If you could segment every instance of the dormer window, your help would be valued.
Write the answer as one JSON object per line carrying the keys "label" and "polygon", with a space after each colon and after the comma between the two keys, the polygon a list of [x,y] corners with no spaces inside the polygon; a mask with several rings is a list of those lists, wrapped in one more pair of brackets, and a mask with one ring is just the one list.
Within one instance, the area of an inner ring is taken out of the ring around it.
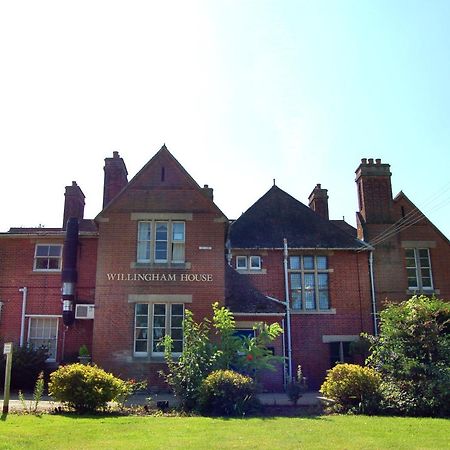
{"label": "dormer window", "polygon": [[259,256],[250,256],[249,260],[250,262],[250,270],[260,270],[261,268],[261,257]]}
{"label": "dormer window", "polygon": [[261,271],[262,265],[262,261],[261,256],[236,256],[236,269],[240,271]]}
{"label": "dormer window", "polygon": [[236,269],[239,270],[247,270],[247,257],[245,256],[237,256],[236,259]]}

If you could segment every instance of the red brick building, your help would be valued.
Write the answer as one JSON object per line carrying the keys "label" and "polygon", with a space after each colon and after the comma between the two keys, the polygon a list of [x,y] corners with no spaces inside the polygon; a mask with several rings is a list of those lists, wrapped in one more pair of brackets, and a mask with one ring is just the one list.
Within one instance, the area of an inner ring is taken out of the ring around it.
{"label": "red brick building", "polygon": [[385,301],[402,301],[416,294],[435,295],[440,298],[450,299],[450,242],[426,217],[402,191],[393,198],[392,191],[390,166],[379,159],[363,159],[356,171],[356,181],[358,190],[359,210],[357,214],[358,238],[365,241],[373,247],[374,290],[378,309],[382,308]]}
{"label": "red brick building", "polygon": [[[207,186],[200,187],[164,146],[129,182],[125,163],[117,152],[105,160],[103,209],[94,220],[84,219],[84,194],[75,182],[66,187],[62,228],[11,228],[9,232],[0,234],[0,339],[21,344],[44,345],[50,348],[50,362],[76,361],[80,345],[87,344],[95,363],[124,377],[148,378],[151,385],[162,384],[158,372],[163,366],[163,355],[157,341],[166,333],[172,336],[175,353],[181,351],[183,340],[181,324],[185,308],[192,310],[197,321],[211,314],[211,304],[217,301],[233,310],[240,333],[249,334],[256,322],[280,323],[286,332],[273,346],[274,353],[286,357],[286,371],[293,373],[300,363],[312,387],[318,387],[328,369],[337,361],[351,361],[350,345],[362,331],[373,332],[375,314],[384,298],[402,299],[414,292],[436,293],[448,299],[450,292],[447,265],[450,259],[448,240],[422,215],[418,216],[413,204],[402,193],[392,200],[389,165],[364,160],[356,172],[359,196],[358,231],[344,222],[329,220],[327,191],[318,184],[310,195],[308,208],[275,185],[236,221],[230,221],[213,202],[213,190]],[[264,378],[266,389],[282,389],[285,375],[282,367]],[[375,271],[371,284],[371,266]]]}

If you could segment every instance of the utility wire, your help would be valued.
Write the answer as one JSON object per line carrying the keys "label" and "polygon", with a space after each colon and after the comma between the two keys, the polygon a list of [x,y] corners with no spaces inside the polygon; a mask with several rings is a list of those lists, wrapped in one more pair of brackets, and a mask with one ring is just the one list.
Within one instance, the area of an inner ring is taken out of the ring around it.
{"label": "utility wire", "polygon": [[[403,217],[376,236],[370,241],[370,245],[375,246],[397,234],[401,231],[406,229],[426,218],[426,216],[416,207],[415,207]],[[450,202],[450,198],[445,198],[437,204],[433,205],[438,199],[439,201],[445,193],[450,190],[450,181],[440,190],[438,195],[434,194],[431,196],[424,202],[423,207],[433,206],[428,211],[428,213],[440,209]]]}

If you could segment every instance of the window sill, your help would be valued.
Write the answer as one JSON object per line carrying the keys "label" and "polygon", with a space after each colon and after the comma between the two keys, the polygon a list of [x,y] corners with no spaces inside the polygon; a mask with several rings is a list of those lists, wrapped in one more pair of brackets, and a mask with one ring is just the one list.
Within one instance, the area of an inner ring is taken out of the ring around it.
{"label": "window sill", "polygon": [[236,269],[238,273],[248,275],[253,275],[266,274],[268,270],[264,269]]}
{"label": "window sill", "polygon": [[31,273],[37,275],[45,274],[48,275],[59,275],[61,274],[61,270],[60,269],[56,270],[45,270],[33,269]]}
{"label": "window sill", "polygon": [[182,270],[191,269],[191,264],[190,262],[180,263],[143,263],[133,262],[130,264],[130,268],[135,269],[167,269]]}
{"label": "window sill", "polygon": [[411,295],[430,295],[435,294],[440,295],[440,290],[438,289],[407,289],[406,292],[406,294]]}
{"label": "window sill", "polygon": [[[136,362],[148,364],[165,364],[165,358],[162,356],[141,356],[143,357],[136,356],[132,356],[132,362]],[[179,356],[173,356],[174,361],[175,360],[179,359]]]}
{"label": "window sill", "polygon": [[336,313],[336,309],[332,308],[328,310],[296,310],[290,309],[290,313],[294,315],[335,315]]}

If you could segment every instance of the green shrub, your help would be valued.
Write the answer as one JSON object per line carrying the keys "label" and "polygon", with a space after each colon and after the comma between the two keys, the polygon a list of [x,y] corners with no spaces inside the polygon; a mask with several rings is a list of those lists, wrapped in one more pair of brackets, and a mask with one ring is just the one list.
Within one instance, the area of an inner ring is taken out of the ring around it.
{"label": "green shrub", "polygon": [[200,391],[200,410],[206,414],[226,416],[240,416],[248,413],[254,410],[258,403],[255,393],[254,381],[249,377],[230,370],[217,370],[210,374],[203,380]]}
{"label": "green shrub", "polygon": [[334,401],[333,409],[338,412],[346,412],[375,413],[379,408],[381,398],[380,389],[381,377],[374,369],[353,364],[339,364],[328,371],[326,378],[319,391],[326,397]]}
{"label": "green shrub", "polygon": [[128,392],[130,388],[129,383],[118,378],[98,367],[94,365],[87,365],[76,363],[61,367],[50,375],[49,393],[54,399],[63,403],[79,412],[92,412],[99,409],[105,409],[108,402],[123,398]]}
{"label": "green shrub", "polygon": [[[35,382],[41,372],[46,372],[46,361],[48,357],[48,352],[46,348],[34,348],[31,346],[14,346],[13,351],[11,374],[11,389],[31,390],[34,388]],[[0,382],[3,387],[6,360],[6,356],[0,359]]]}
{"label": "green shrub", "polygon": [[379,372],[383,379],[384,410],[389,413],[422,416],[450,416],[450,304],[445,301],[420,295],[399,304],[391,304],[380,313],[380,332],[378,337],[371,337],[371,354],[367,360],[368,364]]}

